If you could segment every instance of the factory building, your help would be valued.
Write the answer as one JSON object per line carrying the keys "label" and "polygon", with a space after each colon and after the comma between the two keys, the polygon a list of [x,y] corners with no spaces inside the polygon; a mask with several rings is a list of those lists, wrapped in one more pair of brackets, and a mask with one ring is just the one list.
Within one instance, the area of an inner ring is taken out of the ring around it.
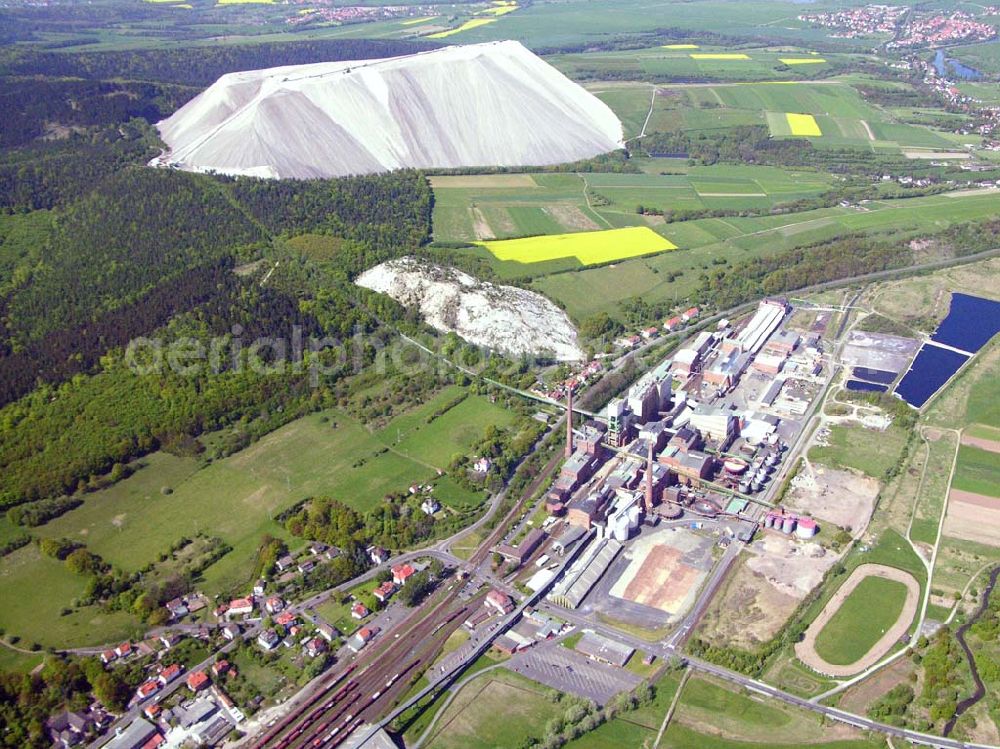
{"label": "factory building", "polygon": [[590,493],[583,497],[576,499],[568,505],[566,517],[569,523],[590,530],[595,521],[605,516],[605,511],[614,492],[610,487],[602,486],[601,488]]}
{"label": "factory building", "polygon": [[711,347],[714,339],[712,333],[703,330],[692,343],[685,347],[680,349],[675,353],[671,370],[672,372],[686,376],[697,370],[702,360]]}
{"label": "factory building", "polygon": [[660,463],[666,466],[677,474],[679,478],[686,480],[686,483],[698,483],[707,479],[712,475],[715,463],[712,456],[696,450],[683,451],[677,446],[668,445],[667,449],[661,453],[658,459]]}
{"label": "factory building", "polygon": [[763,374],[774,376],[780,373],[787,357],[783,354],[761,352],[754,360],[752,365],[752,369]]}
{"label": "factory building", "polygon": [[745,352],[738,346],[731,346],[724,349],[718,358],[703,374],[704,381],[724,390],[733,386],[746,370],[752,358],[750,352]]}
{"label": "factory building", "polygon": [[670,436],[664,421],[658,420],[649,422],[641,426],[638,432],[638,441],[647,444],[652,444],[654,451],[659,452],[666,444]]}
{"label": "factory building", "polygon": [[731,345],[737,346],[743,351],[753,354],[757,354],[771,335],[775,332],[781,323],[787,311],[787,305],[783,300],[775,299],[765,299],[760,303],[756,312],[735,338]]}
{"label": "factory building", "polygon": [[726,447],[738,433],[738,427],[736,419],[731,410],[701,404],[695,408],[689,418],[689,428],[696,429],[707,438],[719,444],[722,450]]}
{"label": "factory building", "polygon": [[609,402],[606,409],[606,415],[608,428],[607,433],[607,443],[613,447],[622,447],[630,441],[630,437],[632,421],[632,415],[629,411],[626,403],[623,399],[617,398]]}

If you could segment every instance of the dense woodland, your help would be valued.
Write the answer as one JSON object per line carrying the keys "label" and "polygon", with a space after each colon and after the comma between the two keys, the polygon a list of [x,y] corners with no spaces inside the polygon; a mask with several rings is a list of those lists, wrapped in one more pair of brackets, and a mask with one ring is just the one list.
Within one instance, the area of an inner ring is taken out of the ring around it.
{"label": "dense woodland", "polygon": [[0,58],[0,76],[31,76],[38,75],[93,79],[124,79],[136,81],[152,81],[202,87],[208,86],[223,74],[235,71],[328,61],[370,59],[399,56],[436,48],[441,45],[430,41],[345,39],[341,40],[315,40],[288,42],[119,51],[66,53],[39,51],[33,48],[5,49]]}

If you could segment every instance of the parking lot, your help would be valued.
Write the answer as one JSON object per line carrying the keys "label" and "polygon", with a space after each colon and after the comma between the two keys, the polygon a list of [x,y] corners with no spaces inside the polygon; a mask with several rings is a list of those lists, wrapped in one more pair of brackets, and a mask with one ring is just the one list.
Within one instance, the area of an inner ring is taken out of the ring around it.
{"label": "parking lot", "polygon": [[635,688],[642,681],[638,676],[623,669],[593,661],[581,654],[560,645],[549,644],[516,654],[505,665],[514,672],[558,690],[593,700],[602,706],[618,693]]}

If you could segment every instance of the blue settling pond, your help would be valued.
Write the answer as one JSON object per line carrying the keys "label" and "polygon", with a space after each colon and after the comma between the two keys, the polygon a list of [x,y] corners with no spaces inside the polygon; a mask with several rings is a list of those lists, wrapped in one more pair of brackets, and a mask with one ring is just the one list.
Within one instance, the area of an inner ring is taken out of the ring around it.
{"label": "blue settling pond", "polygon": [[895,389],[896,394],[913,407],[920,408],[970,357],[933,345],[925,344],[921,347],[910,368]]}
{"label": "blue settling pond", "polygon": [[846,386],[847,390],[862,392],[886,392],[888,389],[888,385],[852,379],[847,381]]}
{"label": "blue settling pond", "polygon": [[974,354],[1000,331],[1000,302],[959,293],[953,293],[949,313],[930,339]]}
{"label": "blue settling pond", "polygon": [[898,375],[898,372],[860,367],[854,367],[852,370],[852,376],[857,379],[887,385],[892,383]]}

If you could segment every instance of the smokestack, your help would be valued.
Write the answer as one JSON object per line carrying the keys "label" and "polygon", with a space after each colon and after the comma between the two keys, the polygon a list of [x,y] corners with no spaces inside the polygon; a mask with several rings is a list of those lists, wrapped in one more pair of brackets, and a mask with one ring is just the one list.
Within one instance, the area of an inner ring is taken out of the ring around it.
{"label": "smokestack", "polygon": [[646,473],[644,505],[647,512],[652,511],[654,503],[653,488],[653,445],[651,440],[648,446]]}
{"label": "smokestack", "polygon": [[573,443],[573,393],[572,388],[569,388],[567,402],[567,434],[565,452],[567,458],[571,456],[574,450]]}

